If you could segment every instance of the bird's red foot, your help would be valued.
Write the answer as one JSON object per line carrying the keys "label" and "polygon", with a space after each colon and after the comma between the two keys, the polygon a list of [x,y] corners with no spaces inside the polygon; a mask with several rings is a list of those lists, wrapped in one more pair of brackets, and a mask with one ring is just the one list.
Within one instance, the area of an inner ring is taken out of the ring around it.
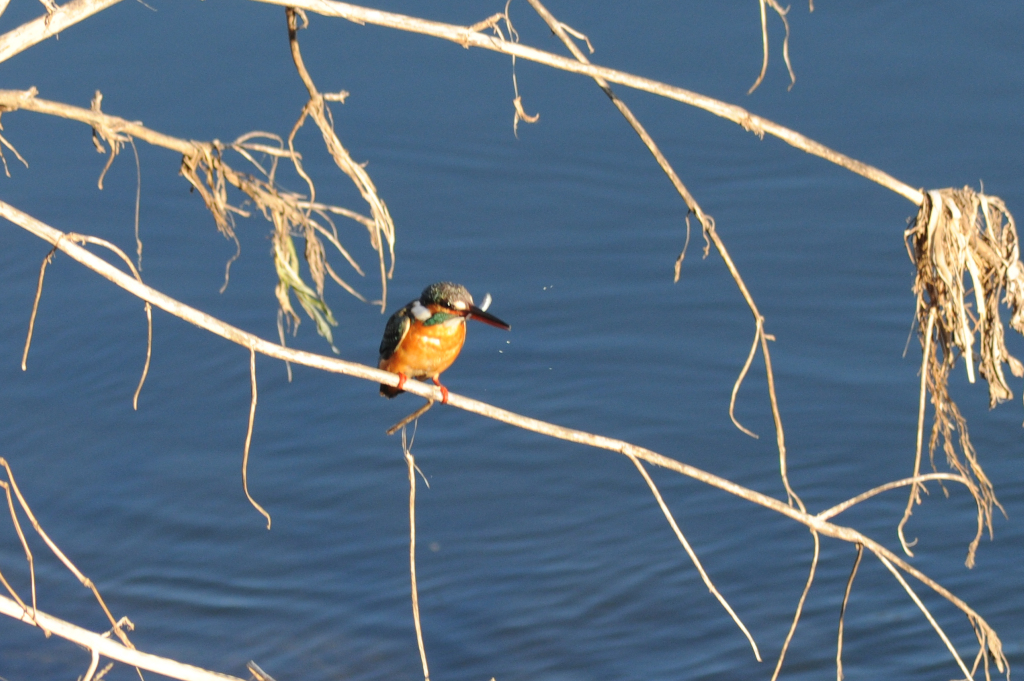
{"label": "bird's red foot", "polygon": [[404,373],[398,373],[399,381],[397,385],[397,390],[402,390],[405,384],[408,379]]}
{"label": "bird's red foot", "polygon": [[448,389],[440,383],[436,377],[431,380],[440,389],[442,396],[441,404],[447,404],[449,395]]}

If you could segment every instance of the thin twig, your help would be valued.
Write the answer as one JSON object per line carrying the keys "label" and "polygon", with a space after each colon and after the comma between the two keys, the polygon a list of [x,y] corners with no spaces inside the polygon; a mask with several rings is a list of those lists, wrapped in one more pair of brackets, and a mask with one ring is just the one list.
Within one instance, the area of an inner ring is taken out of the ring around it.
{"label": "thin twig", "polygon": [[93,681],[93,676],[98,666],[100,656],[97,650],[94,648],[90,650],[91,654],[91,661],[85,675],[81,679],[81,681]]}
{"label": "thin twig", "polygon": [[408,465],[408,475],[410,487],[409,498],[410,544],[410,560],[411,597],[414,622],[421,662],[425,681],[429,681],[429,671],[421,625],[418,598],[418,590],[416,574],[416,532],[415,509],[416,483],[416,472],[417,468],[411,450],[411,446],[406,441],[404,429],[403,432],[403,447],[404,455]]}
{"label": "thin twig", "polygon": [[255,362],[256,353],[253,345],[250,343],[250,367],[251,389],[251,400],[248,424],[244,448],[242,470],[243,489],[247,498],[256,510],[260,512],[267,520],[267,530],[271,529],[271,516],[260,504],[255,501],[249,492],[247,484],[247,469],[257,401],[257,384]]}
{"label": "thin twig", "polygon": [[674,269],[674,282],[678,282],[680,278],[681,269],[687,250],[691,234],[691,226],[689,217],[689,213],[683,218],[686,226],[686,234],[683,247],[675,262]]}
{"label": "thin twig", "polygon": [[969,482],[963,475],[947,473],[931,473],[889,482],[873,488],[816,515],[820,519],[827,520],[843,512],[854,505],[885,491],[904,486],[916,484],[920,485],[924,482],[932,480],[944,480],[960,482],[969,487]]}
{"label": "thin twig", "polygon": [[134,220],[134,228],[137,251],[137,257],[138,269],[142,271],[142,262],[143,244],[140,237],[140,215],[141,193],[141,166],[137,147],[133,139],[129,137],[130,143],[133,150],[137,173],[137,181]]}
{"label": "thin twig", "polygon": [[812,585],[814,578],[818,561],[820,549],[820,539],[817,533],[811,530],[814,540],[814,551],[808,577],[804,589],[798,602],[792,623],[779,655],[775,669],[770,681],[776,681],[779,675],[790,643],[797,627],[808,592]]}
{"label": "thin twig", "polygon": [[[11,484],[0,480],[0,485],[5,493],[12,522],[24,550],[29,569],[31,596],[32,605],[30,615],[37,610],[37,603],[34,564],[34,558],[18,518],[12,495]],[[29,613],[29,609],[3,575],[0,572],[0,581],[11,595],[25,611]]]}
{"label": "thin twig", "polygon": [[22,371],[27,371],[27,359],[29,352],[33,335],[35,322],[41,295],[46,268],[52,261],[58,249],[54,246],[43,260],[41,264],[36,293],[30,317],[28,329],[21,366]]}
{"label": "thin twig", "polygon": [[783,9],[776,0],[759,0],[763,50],[763,59],[760,73],[754,85],[748,90],[747,95],[752,94],[762,82],[766,73],[769,57],[769,42],[767,24],[766,5],[770,5],[775,12],[780,16],[785,28],[785,36],[783,44],[783,56],[791,81],[788,90],[792,90],[796,80],[789,56],[788,44],[790,35],[790,30],[787,18],[788,8]]}
{"label": "thin twig", "polygon": [[769,60],[769,42],[767,25],[766,4],[766,0],[759,0],[759,4],[763,51],[763,57],[761,69],[759,75],[747,93],[749,95],[753,93],[760,85],[766,73]]}
{"label": "thin twig", "polygon": [[[387,280],[393,275],[394,261],[395,228],[386,204],[380,196],[372,180],[361,164],[356,163],[337,137],[324,96],[319,91],[305,66],[302,58],[297,35],[299,29],[298,20],[300,10],[287,5],[286,12],[290,50],[298,73],[310,97],[288,139],[288,147],[294,153],[293,141],[306,116],[310,116],[320,130],[325,146],[338,168],[348,175],[370,208],[374,226],[371,232],[371,242],[378,253],[381,278],[381,311],[386,310],[387,290]],[[315,202],[314,186],[294,155],[292,161],[298,173],[305,179],[310,188],[309,202]],[[391,266],[388,270],[385,265],[385,243],[390,256]],[[303,20],[308,23],[302,13]]]}
{"label": "thin twig", "polygon": [[783,45],[783,57],[791,80],[790,84],[787,88],[788,92],[792,90],[795,84],[796,78],[790,59],[788,46],[790,35],[790,29],[786,15],[789,13],[789,7],[783,9],[776,0],[767,0],[768,2],[780,17],[784,25],[785,31],[785,35]]}
{"label": "thin twig", "polygon": [[392,435],[400,429],[407,425],[421,416],[434,405],[435,401],[428,398],[427,402],[422,406],[402,419],[386,430],[386,435]]}
{"label": "thin twig", "polygon": [[[0,135],[0,146],[5,147],[14,153],[17,159],[21,161],[26,168],[30,167],[28,163],[21,155],[15,147],[2,135]],[[4,172],[7,177],[11,177],[11,176],[7,162],[1,148],[0,149],[0,159],[4,167]]]}
{"label": "thin twig", "polygon": [[967,679],[973,681],[973,676],[966,666],[953,645],[941,627],[933,617],[928,609],[900,573],[886,557],[876,553],[876,555],[883,564],[894,576],[922,612],[928,621],[951,653]]}
{"label": "thin twig", "polygon": [[[923,445],[923,432],[926,407],[927,386],[932,337],[935,319],[935,307],[929,313],[924,337],[925,341],[920,372],[919,407],[916,441],[916,449],[913,476],[915,481],[912,485],[903,517],[898,525],[897,532],[901,546],[907,555],[913,557],[913,553],[910,549],[917,540],[908,543],[905,538],[903,530],[911,515],[914,504],[921,504],[921,498],[920,492],[924,489],[923,485],[919,487],[915,479],[919,476]],[[972,488],[971,482],[965,479],[965,484]]]}
{"label": "thin twig", "polygon": [[708,589],[720,603],[749,641],[758,662],[762,661],[758,647],[749,631],[725,599],[713,584],[703,567],[698,557],[679,527],[667,505],[654,482],[640,460],[634,456],[628,456],[637,468],[648,485],[676,536],[690,558]]}
{"label": "thin twig", "polygon": [[[93,582],[82,573],[65,555],[42,528],[17,485],[7,460],[0,456],[0,464],[7,472],[7,482],[17,498],[20,506],[38,535],[51,551],[78,580],[82,585],[91,590],[96,599],[124,645],[130,648],[134,647],[113,616]],[[33,614],[39,614],[35,607],[35,585],[33,572],[32,582],[33,598]]]}
{"label": "thin twig", "polygon": [[774,374],[772,368],[768,341],[775,339],[763,332],[763,318],[760,318],[761,330],[761,349],[766,368],[766,374],[771,407],[777,436],[777,447],[779,455],[780,473],[791,505],[795,502],[801,511],[806,511],[805,506],[800,498],[791,487],[788,478],[788,468],[784,432],[774,384]]}
{"label": "thin twig", "polygon": [[741,431],[755,439],[759,439],[759,435],[743,426],[736,418],[734,413],[737,396],[741,385],[751,365],[761,338],[763,331],[762,322],[761,318],[757,318],[755,325],[755,335],[747,358],[735,382],[730,396],[729,413],[730,418],[736,427]]}
{"label": "thin twig", "polygon": [[837,681],[843,681],[844,676],[842,670],[842,653],[845,611],[847,606],[853,583],[863,556],[863,545],[857,543],[857,556],[847,583],[839,617],[837,652],[836,658],[837,670]]}
{"label": "thin twig", "polygon": [[[774,380],[767,343],[768,337],[764,333],[764,320],[721,239],[716,232],[713,218],[705,214],[692,195],[681,181],[653,140],[627,106],[614,94],[606,80],[599,76],[594,76],[595,80],[642,139],[690,210],[700,221],[706,238],[711,239],[750,308],[756,323],[755,344],[760,340],[765,362],[769,394],[776,431],[781,475],[790,502],[798,505],[801,510],[805,510],[802,502],[791,487],[788,480],[784,431],[775,393]],[[551,29],[562,41],[581,64],[589,64],[587,58],[566,33],[564,25],[553,16],[539,0],[528,0]],[[746,434],[757,437],[754,433],[739,424],[734,415],[735,396],[753,357],[753,348],[734,387],[730,407],[730,416],[737,427]],[[677,266],[675,278],[678,282],[679,270]]]}
{"label": "thin twig", "polygon": [[[76,243],[87,243],[100,246],[109,250],[118,256],[129,268],[137,281],[142,282],[141,275],[126,254],[118,247],[107,240],[92,236],[73,233],[68,233],[64,237]],[[151,362],[153,333],[152,322],[152,308],[150,302],[145,302],[145,308],[147,319],[147,349],[145,362],[139,383],[133,396],[133,409],[137,410],[139,396],[146,379]]]}
{"label": "thin twig", "polygon": [[146,357],[142,374],[133,397],[133,409],[137,411],[138,407],[138,400],[142,389],[148,374],[148,370],[150,366],[152,354],[153,331],[152,320],[152,307],[150,303],[146,301],[145,308],[147,319],[147,329],[148,329]]}

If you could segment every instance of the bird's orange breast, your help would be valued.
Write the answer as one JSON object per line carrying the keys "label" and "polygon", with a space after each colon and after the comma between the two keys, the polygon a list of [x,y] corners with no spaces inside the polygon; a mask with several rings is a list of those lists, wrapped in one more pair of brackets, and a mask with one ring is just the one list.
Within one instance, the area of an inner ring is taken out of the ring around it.
{"label": "bird's orange breast", "polygon": [[447,369],[457,358],[464,344],[466,331],[464,318],[455,318],[446,323],[442,323],[426,326],[418,321],[414,321],[403,339],[390,357],[381,361],[378,368],[395,373],[401,373],[411,378],[434,378]]}

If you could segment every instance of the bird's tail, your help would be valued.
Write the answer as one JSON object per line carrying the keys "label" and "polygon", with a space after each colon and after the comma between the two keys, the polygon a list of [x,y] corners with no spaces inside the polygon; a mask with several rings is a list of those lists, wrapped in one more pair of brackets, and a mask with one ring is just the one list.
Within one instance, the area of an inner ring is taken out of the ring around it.
{"label": "bird's tail", "polygon": [[390,399],[393,398],[399,394],[404,392],[404,390],[399,389],[396,387],[389,386],[381,383],[380,388],[380,395],[381,395]]}

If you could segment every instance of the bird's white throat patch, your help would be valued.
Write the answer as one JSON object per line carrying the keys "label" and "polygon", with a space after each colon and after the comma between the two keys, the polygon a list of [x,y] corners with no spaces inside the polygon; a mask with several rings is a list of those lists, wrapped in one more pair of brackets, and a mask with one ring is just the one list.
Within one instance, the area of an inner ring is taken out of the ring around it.
{"label": "bird's white throat patch", "polygon": [[424,322],[431,317],[431,312],[417,300],[413,304],[411,310],[412,315],[420,322]]}

